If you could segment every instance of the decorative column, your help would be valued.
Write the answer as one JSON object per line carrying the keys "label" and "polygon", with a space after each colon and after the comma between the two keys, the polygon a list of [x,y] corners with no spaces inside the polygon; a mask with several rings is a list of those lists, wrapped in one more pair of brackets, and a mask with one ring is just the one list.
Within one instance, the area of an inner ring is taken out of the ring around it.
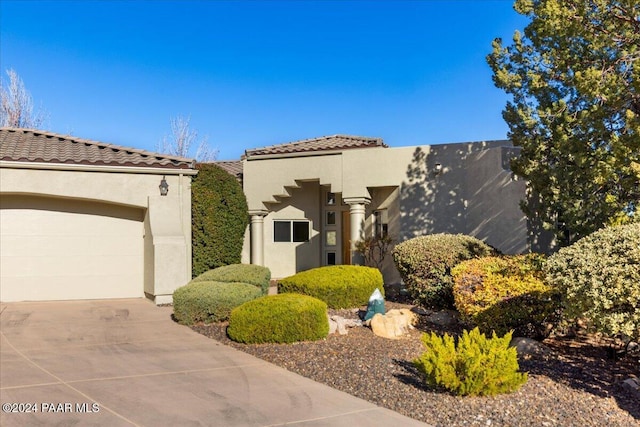
{"label": "decorative column", "polygon": [[361,197],[357,198],[345,198],[344,202],[350,206],[350,241],[351,263],[353,265],[364,265],[364,258],[362,254],[356,252],[355,248],[356,242],[364,239],[365,235],[365,207],[370,201],[370,199],[366,197]]}
{"label": "decorative column", "polygon": [[250,251],[251,249],[250,260],[251,264],[263,266],[264,264],[264,217],[269,212],[260,210],[262,211],[250,211]]}

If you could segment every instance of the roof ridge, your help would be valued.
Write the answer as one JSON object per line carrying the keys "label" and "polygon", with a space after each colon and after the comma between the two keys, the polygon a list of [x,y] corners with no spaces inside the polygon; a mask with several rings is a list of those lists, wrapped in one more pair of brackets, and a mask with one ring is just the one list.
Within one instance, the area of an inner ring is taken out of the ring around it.
{"label": "roof ridge", "polygon": [[341,138],[353,140],[377,140],[382,141],[382,139],[377,137],[368,137],[352,135],[344,134],[334,134],[328,135],[318,137],[310,138],[283,143],[275,144],[262,148],[285,145],[290,145],[315,141],[323,140],[327,140],[333,138]]}
{"label": "roof ridge", "polygon": [[95,140],[57,133],[56,132],[27,128],[0,127],[0,131],[8,131],[15,132],[32,133],[36,136],[42,135],[46,137],[57,138],[60,140],[65,140],[76,143],[81,143],[87,145],[92,145],[111,149],[115,151],[123,151],[127,153],[136,153],[148,157],[152,157],[158,159],[164,159],[182,162],[193,162],[195,159],[153,152],[136,148],[102,142]]}
{"label": "roof ridge", "polygon": [[[257,148],[245,150],[245,156],[257,155],[284,150],[291,152],[301,151],[294,149],[299,146],[310,145],[316,144],[315,147],[309,147],[303,151],[317,151],[336,150],[354,148],[389,147],[383,141],[383,139],[378,137],[370,137],[342,134],[335,134],[299,140],[286,143],[275,144]],[[326,141],[329,143],[325,146],[318,146],[318,144]],[[355,142],[363,143],[358,146],[349,144]],[[341,144],[339,140],[343,140]]]}

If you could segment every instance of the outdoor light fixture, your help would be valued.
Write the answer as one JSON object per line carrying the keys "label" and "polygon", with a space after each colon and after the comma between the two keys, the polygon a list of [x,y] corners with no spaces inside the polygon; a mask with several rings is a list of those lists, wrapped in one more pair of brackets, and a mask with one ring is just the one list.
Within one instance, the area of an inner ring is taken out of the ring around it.
{"label": "outdoor light fixture", "polygon": [[442,171],[442,164],[440,163],[436,163],[434,167],[433,172],[435,175],[439,175]]}
{"label": "outdoor light fixture", "polygon": [[165,196],[168,194],[169,186],[166,180],[166,178],[164,175],[159,186],[160,194],[161,196]]}

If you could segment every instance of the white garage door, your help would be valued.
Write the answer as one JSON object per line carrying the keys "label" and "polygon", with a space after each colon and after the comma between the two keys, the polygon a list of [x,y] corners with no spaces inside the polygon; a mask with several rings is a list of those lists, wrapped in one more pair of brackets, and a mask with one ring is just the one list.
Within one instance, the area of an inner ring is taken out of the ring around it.
{"label": "white garage door", "polygon": [[119,298],[143,297],[143,211],[132,208],[91,202],[47,198],[16,196],[3,196],[0,205],[0,300],[4,302],[14,301]]}

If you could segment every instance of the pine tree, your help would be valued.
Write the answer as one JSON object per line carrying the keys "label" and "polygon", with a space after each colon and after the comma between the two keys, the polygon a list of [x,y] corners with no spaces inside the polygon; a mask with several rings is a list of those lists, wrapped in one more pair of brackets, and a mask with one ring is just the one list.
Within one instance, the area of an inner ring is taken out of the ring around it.
{"label": "pine tree", "polygon": [[505,46],[499,38],[493,42],[493,51],[487,58],[493,72],[493,82],[511,96],[502,114],[509,127],[509,137],[521,150],[521,155],[512,162],[512,171],[527,180],[530,198],[522,206],[529,219],[555,232],[560,244],[567,244],[606,225],[630,222],[637,218],[640,199],[640,78],[640,2],[636,0],[516,0],[514,9],[532,20],[523,33],[515,32],[512,46]]}

